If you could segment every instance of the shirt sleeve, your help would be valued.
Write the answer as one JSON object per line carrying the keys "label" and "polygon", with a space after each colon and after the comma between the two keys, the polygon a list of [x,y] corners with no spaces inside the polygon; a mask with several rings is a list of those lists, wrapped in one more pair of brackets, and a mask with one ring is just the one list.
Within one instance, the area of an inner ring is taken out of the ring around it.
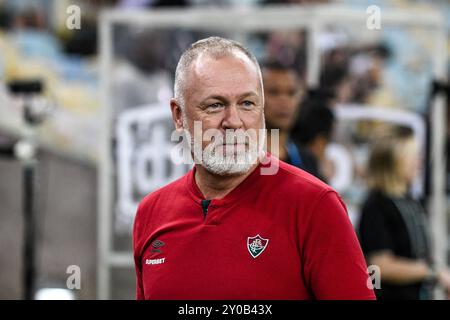
{"label": "shirt sleeve", "polygon": [[136,279],[136,300],[143,300],[145,299],[144,294],[142,282],[142,276],[141,271],[140,262],[135,260]]}
{"label": "shirt sleeve", "polygon": [[359,234],[361,241],[361,245],[363,250],[366,255],[379,251],[389,250],[394,251],[394,241],[393,236],[390,231],[389,224],[387,220],[386,214],[389,209],[381,203],[381,198],[380,201],[375,202],[373,201],[367,202],[363,207],[361,218],[359,225]]}
{"label": "shirt sleeve", "polygon": [[135,266],[136,278],[136,299],[139,300],[143,300],[145,299],[143,287],[142,276],[142,268],[141,259],[138,246],[138,239],[139,231],[138,233],[139,219],[139,212],[140,208],[138,208],[133,228],[133,253]]}
{"label": "shirt sleeve", "polygon": [[373,290],[367,285],[370,282],[366,264],[356,234],[350,221],[344,204],[337,193],[332,190],[326,190],[313,206],[309,219],[305,222],[304,229],[302,252],[305,280],[315,299],[339,300],[344,299],[349,300],[376,299]]}

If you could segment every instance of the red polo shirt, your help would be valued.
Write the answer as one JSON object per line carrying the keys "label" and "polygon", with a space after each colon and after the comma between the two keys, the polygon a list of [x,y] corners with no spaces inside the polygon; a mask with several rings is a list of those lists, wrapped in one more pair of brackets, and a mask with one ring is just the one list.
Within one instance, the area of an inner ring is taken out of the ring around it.
{"label": "red polo shirt", "polygon": [[279,160],[279,171],[274,175],[260,175],[261,168],[268,165],[260,165],[240,184],[222,199],[213,199],[207,208],[202,195],[195,182],[195,168],[176,181],[146,196],[138,208],[133,231],[134,254],[137,279],[137,299],[374,299],[373,291],[367,287],[367,268],[355,233],[347,215],[345,206],[336,192],[318,179],[299,169]]}

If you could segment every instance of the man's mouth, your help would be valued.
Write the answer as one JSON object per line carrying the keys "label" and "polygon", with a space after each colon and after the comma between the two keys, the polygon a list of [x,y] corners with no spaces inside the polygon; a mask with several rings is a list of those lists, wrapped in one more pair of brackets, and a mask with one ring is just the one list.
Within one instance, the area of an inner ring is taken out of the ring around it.
{"label": "man's mouth", "polygon": [[228,145],[234,146],[241,145],[246,145],[247,147],[248,143],[225,143],[221,145],[225,146]]}
{"label": "man's mouth", "polygon": [[231,151],[237,152],[238,151],[244,151],[247,149],[248,145],[248,143],[225,143],[220,145],[219,145],[215,148],[222,148],[222,150],[230,152]]}
{"label": "man's mouth", "polygon": [[238,147],[246,147],[249,145],[246,143],[229,143],[225,144],[222,144],[218,146],[221,147],[227,147],[231,148]]}

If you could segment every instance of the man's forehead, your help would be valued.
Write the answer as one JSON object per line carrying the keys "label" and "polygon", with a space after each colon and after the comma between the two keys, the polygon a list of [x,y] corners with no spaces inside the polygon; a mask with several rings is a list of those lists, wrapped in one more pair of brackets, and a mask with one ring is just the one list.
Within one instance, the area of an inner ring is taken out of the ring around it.
{"label": "man's forehead", "polygon": [[[200,56],[194,61],[189,69],[187,77],[188,86],[192,86],[190,92],[196,91],[197,92],[206,90],[225,91],[233,89],[237,91],[247,91],[252,90],[257,92],[260,87],[260,83],[261,79],[257,67],[247,56],[232,53],[217,57],[212,56],[206,53]],[[233,92],[227,92],[231,94]]]}
{"label": "man's forehead", "polygon": [[245,73],[253,74],[257,75],[257,69],[255,65],[245,54],[238,51],[232,51],[234,52],[224,53],[220,55],[215,55],[205,52],[199,55],[192,64],[188,72],[195,77],[204,78],[209,78],[218,74],[216,72],[227,73],[239,71]]}

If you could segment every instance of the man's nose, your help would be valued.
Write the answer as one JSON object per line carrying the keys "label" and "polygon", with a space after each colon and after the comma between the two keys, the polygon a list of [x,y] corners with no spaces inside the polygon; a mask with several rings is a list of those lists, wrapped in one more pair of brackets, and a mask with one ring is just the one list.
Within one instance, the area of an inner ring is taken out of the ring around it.
{"label": "man's nose", "polygon": [[225,116],[222,122],[222,125],[223,129],[234,129],[234,130],[242,128],[243,124],[243,123],[241,119],[239,111],[236,105],[232,104],[225,108]]}

